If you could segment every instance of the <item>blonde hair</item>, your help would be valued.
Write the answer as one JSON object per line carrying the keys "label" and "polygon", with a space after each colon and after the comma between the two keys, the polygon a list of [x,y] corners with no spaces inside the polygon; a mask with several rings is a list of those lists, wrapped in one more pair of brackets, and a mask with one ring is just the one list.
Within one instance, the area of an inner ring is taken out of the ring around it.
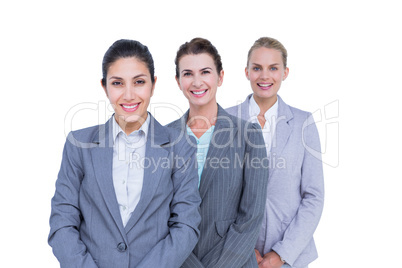
{"label": "blonde hair", "polygon": [[277,50],[282,53],[282,58],[285,69],[287,66],[287,51],[285,47],[277,40],[273,38],[267,37],[262,37],[255,41],[253,45],[250,49],[248,53],[247,62],[247,66],[248,66],[251,54],[254,50],[263,47]]}

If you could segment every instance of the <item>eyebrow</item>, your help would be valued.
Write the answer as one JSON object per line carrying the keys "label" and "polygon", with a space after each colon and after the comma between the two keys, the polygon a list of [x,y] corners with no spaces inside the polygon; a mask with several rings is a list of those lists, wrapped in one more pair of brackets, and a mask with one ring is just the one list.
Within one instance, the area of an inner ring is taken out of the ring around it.
{"label": "eyebrow", "polygon": [[[206,67],[199,70],[201,71],[208,70],[206,69],[212,70],[212,68],[210,67]],[[193,71],[189,69],[185,69],[181,71],[181,73],[186,72],[191,72]]]}
{"label": "eyebrow", "polygon": [[[281,63],[274,63],[270,65],[269,66],[281,65],[279,64]],[[258,66],[262,66],[260,64],[254,63],[250,63],[253,65]]]}
{"label": "eyebrow", "polygon": [[[109,78],[109,80],[114,79],[118,79],[122,80],[123,78],[117,76],[113,76]],[[146,76],[146,74],[139,74],[135,76],[131,79],[135,79],[139,77]]]}

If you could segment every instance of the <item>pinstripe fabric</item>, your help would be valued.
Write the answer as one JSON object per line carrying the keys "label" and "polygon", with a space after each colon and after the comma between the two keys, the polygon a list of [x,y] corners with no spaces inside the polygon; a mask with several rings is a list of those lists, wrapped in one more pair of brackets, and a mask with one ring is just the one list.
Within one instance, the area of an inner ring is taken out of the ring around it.
{"label": "pinstripe fabric", "polygon": [[[258,267],[254,251],[255,246],[264,213],[268,172],[267,163],[262,161],[267,160],[263,137],[260,128],[257,124],[248,124],[244,121],[229,114],[218,105],[218,117],[200,182],[200,193],[202,200],[200,208],[202,219],[199,229],[201,234],[197,245],[182,267],[228,267],[232,268],[241,267]],[[185,131],[188,111],[182,118],[171,123],[167,126]]]}

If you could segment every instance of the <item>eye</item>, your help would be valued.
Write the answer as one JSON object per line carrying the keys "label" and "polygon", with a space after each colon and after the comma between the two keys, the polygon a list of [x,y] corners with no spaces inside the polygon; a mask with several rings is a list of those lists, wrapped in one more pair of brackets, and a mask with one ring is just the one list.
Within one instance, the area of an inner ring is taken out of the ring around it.
{"label": "eye", "polygon": [[191,76],[191,73],[190,72],[187,72],[183,73],[183,76]]}
{"label": "eye", "polygon": [[271,67],[270,70],[275,71],[279,69],[276,67]]}
{"label": "eye", "polygon": [[119,81],[113,81],[112,84],[114,86],[118,86],[123,84]]}
{"label": "eye", "polygon": [[145,84],[145,81],[141,79],[136,81],[135,80],[135,84]]}
{"label": "eye", "polygon": [[203,70],[201,74],[209,74],[211,72],[208,70]]}
{"label": "eye", "polygon": [[262,69],[259,67],[253,67],[253,68],[254,71],[258,71]]}

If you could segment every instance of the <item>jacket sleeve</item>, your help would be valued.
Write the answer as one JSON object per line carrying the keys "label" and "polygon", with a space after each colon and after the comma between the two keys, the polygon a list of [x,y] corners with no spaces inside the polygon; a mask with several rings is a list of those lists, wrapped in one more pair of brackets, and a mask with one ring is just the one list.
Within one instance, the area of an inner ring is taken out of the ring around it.
{"label": "jacket sleeve", "polygon": [[198,189],[198,177],[196,159],[196,152],[194,147],[189,146],[184,140],[177,145],[178,149],[173,166],[172,177],[174,192],[173,199],[170,206],[171,216],[168,223],[170,230],[168,235],[151,249],[137,267],[180,267],[190,254],[198,241],[199,233],[198,227],[201,221],[199,207],[201,200]]}
{"label": "jacket sleeve", "polygon": [[52,248],[54,254],[60,263],[60,267],[89,267],[87,268],[97,267],[92,257],[87,251],[85,244],[81,241],[79,231],[78,231],[81,221],[81,214],[78,202],[79,200],[79,193],[81,182],[84,176],[79,148],[69,141],[74,140],[70,132],[64,147],[61,166],[56,183],[56,190],[51,202],[50,231],[48,242]]}
{"label": "jacket sleeve", "polygon": [[321,158],[321,150],[319,137],[317,129],[311,114],[308,114],[308,118],[306,119],[302,129],[302,140],[304,147],[304,156],[301,169],[301,195],[302,199],[297,213],[286,230],[282,241],[277,242],[272,249],[280,255],[288,264],[293,265],[295,261],[311,240],[318,224],[322,213],[324,201],[324,187],[323,170]]}
{"label": "jacket sleeve", "polygon": [[228,232],[202,260],[206,267],[226,267],[231,268],[238,267],[242,267],[254,256],[254,249],[261,225],[264,213],[267,187],[268,173],[268,169],[263,167],[262,162],[267,156],[264,142],[260,127],[253,123],[250,128],[246,128],[248,133],[246,141],[245,158],[243,169],[243,192],[238,211],[238,215],[234,223],[230,225]]}

